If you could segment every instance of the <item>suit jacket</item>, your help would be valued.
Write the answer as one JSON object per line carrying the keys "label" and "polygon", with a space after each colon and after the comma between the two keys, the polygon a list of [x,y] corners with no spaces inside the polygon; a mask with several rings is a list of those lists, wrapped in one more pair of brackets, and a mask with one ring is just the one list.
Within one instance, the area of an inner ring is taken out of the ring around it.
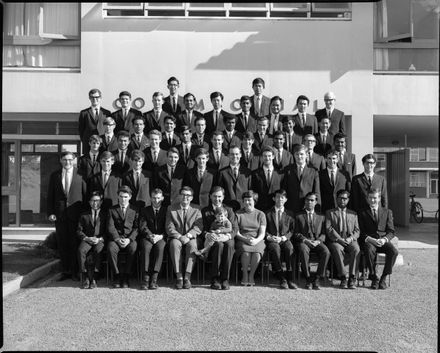
{"label": "suit jacket", "polygon": [[117,139],[115,133],[112,137],[109,143],[107,143],[106,139],[105,134],[100,135],[100,136],[102,139],[102,143],[100,147],[100,151],[101,153],[104,151],[109,151],[113,153],[115,151],[117,151],[118,147]]}
{"label": "suit jacket", "polygon": [[226,167],[229,165],[230,161],[228,156],[222,152],[220,157],[220,161],[216,162],[213,151],[211,148],[209,151],[209,158],[207,164],[207,168],[217,171]]}
{"label": "suit jacket", "polygon": [[183,111],[185,110],[184,100],[182,96],[179,95],[178,94],[176,111],[173,111],[172,107],[171,98],[170,96],[165,97],[164,100],[162,107],[163,110],[177,118],[178,114]]}
{"label": "suit jacket", "polygon": [[209,150],[210,146],[210,136],[205,132],[202,138],[200,139],[195,132],[194,134],[193,132],[191,139],[191,143],[199,148],[204,148],[208,150]]}
{"label": "suit jacket", "polygon": [[240,160],[240,164],[246,167],[252,171],[256,170],[257,169],[261,166],[261,161],[260,156],[256,155],[255,156],[253,151],[250,152],[249,157],[250,158],[246,158],[245,152],[241,149],[242,156]]}
{"label": "suit jacket", "polygon": [[324,243],[326,238],[325,227],[325,216],[317,212],[314,212],[313,217],[313,229],[310,228],[307,217],[307,211],[303,210],[296,214],[295,221],[294,242],[298,243],[302,242],[306,239],[313,240],[311,241],[318,240]]}
{"label": "suit jacket", "polygon": [[102,172],[97,173],[92,176],[89,180],[87,187],[88,193],[88,199],[89,199],[93,191],[100,191],[103,195],[103,201],[101,206],[101,210],[107,211],[110,207],[116,205],[118,202],[118,196],[117,192],[119,188],[122,184],[122,181],[119,174],[112,170],[110,174],[106,185],[104,187],[102,177]]}
{"label": "suit jacket", "polygon": [[266,96],[263,95],[262,97],[262,101],[260,107],[260,111],[258,115],[256,113],[254,105],[254,101],[255,95],[253,95],[249,98],[251,98],[251,106],[250,111],[253,116],[259,117],[266,116],[270,114],[270,98]]}
{"label": "suit jacket", "polygon": [[189,206],[186,216],[186,221],[184,226],[183,211],[181,208],[180,203],[169,206],[167,210],[166,219],[166,229],[169,239],[177,239],[189,232],[196,239],[203,230],[203,222],[201,212],[198,208],[194,208],[191,206]]}
{"label": "suit jacket", "polygon": [[275,154],[273,162],[274,167],[278,170],[284,173],[284,172],[290,165],[294,163],[294,159],[291,153],[288,151],[284,149],[283,150],[281,158],[281,161],[277,162],[277,156],[278,150],[274,148]]}
{"label": "suit jacket", "polygon": [[269,124],[267,131],[267,133],[269,136],[273,136],[274,133],[279,130],[282,131],[283,129],[283,122],[286,118],[288,116],[280,114],[279,114],[277,126],[272,126],[273,123],[272,114],[269,113],[267,116]]}
{"label": "suit jacket", "polygon": [[318,172],[315,169],[305,166],[301,178],[298,176],[296,164],[292,164],[286,171],[284,188],[287,192],[287,196],[288,200],[286,204],[289,209],[296,213],[303,209],[306,193],[313,192],[317,193],[318,199],[317,205],[315,210],[319,211],[321,202],[319,180]]}
{"label": "suit jacket", "polygon": [[273,140],[267,133],[264,137],[263,140],[261,140],[259,135],[256,131],[254,134],[254,142],[252,146],[253,151],[255,155],[261,155],[261,150],[266,146],[273,146]]}
{"label": "suit jacket", "polygon": [[338,208],[334,208],[326,212],[326,231],[328,240],[334,242],[339,239],[345,239],[351,236],[355,240],[359,239],[360,232],[357,214],[353,210],[346,209],[347,230],[346,234],[342,234],[342,229],[340,212]]}
{"label": "suit jacket", "polygon": [[227,155],[229,154],[229,150],[231,146],[237,146],[241,149],[241,142],[243,138],[242,134],[236,130],[234,130],[234,132],[231,138],[229,138],[227,133],[225,129],[223,132],[223,136],[224,140],[223,143],[222,148],[226,156]]}
{"label": "suit jacket", "polygon": [[86,182],[92,175],[101,171],[101,166],[99,162],[99,153],[97,156],[95,162],[92,162],[92,160],[90,157],[89,153],[87,153],[83,155],[78,159],[77,170],[78,174],[79,174],[83,177]]}
{"label": "suit jacket", "polygon": [[95,224],[93,221],[92,210],[88,210],[88,211],[81,214],[79,220],[77,230],[77,235],[80,241],[84,240],[87,237],[94,237],[101,238],[101,237],[105,238],[106,234],[107,216],[107,212],[100,209]]}
{"label": "suit jacket", "polygon": [[325,160],[323,156],[319,154],[314,152],[313,154],[312,152],[312,158],[308,161],[307,166],[313,168],[318,171],[324,170],[326,168],[326,164]]}
{"label": "suit jacket", "polygon": [[225,129],[225,125],[224,121],[225,117],[232,115],[222,109],[221,110],[218,119],[216,122],[216,125],[214,125],[214,110],[212,110],[204,114],[204,115],[206,122],[206,133],[211,136],[214,131],[222,131]]}
{"label": "suit jacket", "polygon": [[[215,215],[214,210],[212,204],[208,206],[204,207],[201,211],[203,222],[203,228],[202,237],[205,237],[206,232],[208,232],[212,224],[215,220]],[[237,219],[236,215],[232,208],[227,206],[223,204],[223,206],[227,212],[227,219],[231,222],[232,226],[231,238],[233,239],[239,230]]]}
{"label": "suit jacket", "polygon": [[180,132],[181,132],[183,124],[184,125],[186,125],[190,127],[192,131],[195,131],[195,122],[198,117],[203,117],[203,113],[200,112],[195,110],[192,111],[191,121],[190,121],[186,110],[185,108],[177,115],[176,122],[176,130]]}
{"label": "suit jacket", "polygon": [[162,204],[156,218],[153,206],[149,206],[141,209],[139,216],[139,238],[148,238],[155,234],[163,234],[165,239],[166,235],[166,230],[165,223],[166,219],[167,207]]}
{"label": "suit jacket", "polygon": [[333,141],[334,134],[329,131],[326,138],[326,142],[324,143],[319,132],[315,134],[316,141],[317,141],[316,145],[314,149],[314,152],[323,156],[327,156],[325,155],[334,148]]}
{"label": "suit jacket", "polygon": [[164,199],[163,203],[166,207],[171,203],[171,199],[174,202],[178,201],[179,199],[180,190],[183,185],[183,181],[186,170],[186,166],[177,164],[175,168],[174,173],[171,180],[168,173],[168,169],[167,164],[154,169],[153,176],[153,182],[154,188],[159,188],[163,191]]}
{"label": "suit jacket", "polygon": [[142,151],[149,146],[149,141],[147,137],[144,134],[142,135],[140,143],[138,141],[135,135],[136,134],[131,134],[129,147],[128,147],[131,151],[137,149]]}
{"label": "suit jacket", "polygon": [[160,149],[157,158],[156,162],[153,162],[152,152],[151,151],[151,147],[148,147],[143,151],[145,155],[145,160],[142,169],[146,169],[147,170],[152,171],[156,168],[166,164],[168,160],[167,153],[167,151]]}
{"label": "suit jacket", "polygon": [[189,153],[189,156],[186,161],[184,158],[183,148],[183,144],[181,142],[181,144],[177,146],[177,147],[179,151],[179,159],[178,163],[181,165],[185,166],[185,168],[190,169],[194,167],[195,165],[195,154],[196,152],[200,147],[196,145],[192,144],[191,145]]}
{"label": "suit jacket", "polygon": [[316,118],[314,115],[308,114],[306,112],[306,121],[305,126],[302,126],[301,120],[298,113],[293,116],[293,117],[295,124],[294,128],[294,132],[302,137],[303,137],[307,134],[316,134],[318,131],[318,123]]}
{"label": "suit jacket", "polygon": [[211,189],[214,185],[216,178],[216,172],[207,168],[206,168],[203,176],[200,182],[197,178],[197,166],[195,165],[194,167],[186,171],[183,182],[183,186],[190,186],[194,191],[192,204],[193,203],[200,206],[198,207],[201,208],[208,206],[210,201],[209,196]]}
{"label": "suit jacket", "polygon": [[62,180],[62,169],[57,170],[50,175],[47,199],[47,216],[54,214],[59,222],[66,219],[77,220],[84,208],[86,197],[86,183],[81,175],[78,175],[77,168],[73,167],[72,179],[69,191],[67,195],[64,191]]}
{"label": "suit jacket", "polygon": [[114,132],[116,135],[119,131],[123,130],[128,131],[131,135],[134,131],[133,126],[133,119],[138,116],[142,116],[142,112],[138,110],[133,108],[130,108],[126,118],[123,118],[122,113],[122,109],[120,109],[112,113],[111,115],[115,121],[116,125]]}
{"label": "suit jacket", "polygon": [[171,143],[169,142],[165,132],[162,132],[162,139],[159,145],[160,149],[167,151],[172,147],[177,147],[181,142],[176,132],[173,132],[173,137],[172,135]]}
{"label": "suit jacket", "polygon": [[80,111],[78,122],[78,129],[79,135],[83,145],[87,147],[87,153],[89,149],[88,141],[91,135],[95,134],[99,135],[104,134],[104,127],[103,122],[107,116],[111,116],[110,111],[101,107],[99,110],[98,122],[94,120],[94,114],[91,107],[89,107]]}
{"label": "suit jacket", "polygon": [[142,114],[145,122],[144,132],[148,137],[148,133],[152,130],[164,131],[164,120],[166,116],[169,116],[169,113],[162,109],[158,119],[156,122],[155,116],[154,109],[152,109]]}
{"label": "suit jacket", "polygon": [[337,165],[339,169],[346,172],[350,182],[351,182],[352,178],[356,175],[356,159],[355,154],[345,151],[343,155],[343,163],[339,163],[341,162],[339,160]]}
{"label": "suit jacket", "polygon": [[301,144],[302,144],[302,136],[298,134],[294,133],[291,138],[292,139],[287,139],[291,136],[287,133],[289,132],[284,132],[285,143],[284,144],[284,149],[288,150],[293,156],[295,146]]}
{"label": "suit jacket", "polygon": [[267,183],[265,173],[263,167],[260,167],[252,173],[252,189],[258,193],[258,201],[254,207],[264,212],[265,212],[274,205],[273,197],[275,192],[281,188],[284,182],[284,174],[274,168],[272,174],[271,179],[269,183]]}
{"label": "suit jacket", "polygon": [[122,185],[129,186],[132,191],[132,196],[129,202],[134,205],[139,209],[143,207],[149,206],[151,204],[150,193],[152,181],[152,171],[143,169],[139,176],[138,187],[135,186],[134,177],[134,173],[131,169],[122,176]]}
{"label": "suit jacket", "polygon": [[321,199],[321,212],[325,213],[328,210],[337,207],[336,195],[339,190],[346,190],[350,191],[350,185],[345,174],[338,170],[336,171],[335,176],[335,183],[336,184],[332,185],[329,177],[327,169],[319,171],[319,179]]}
{"label": "suit jacket", "polygon": [[112,152],[114,156],[114,163],[112,167],[112,171],[113,169],[117,174],[122,175],[131,169],[131,164],[130,157],[131,151],[130,146],[129,146],[126,151],[124,159],[124,164],[120,159],[119,150],[117,149],[116,151]]}
{"label": "suit jacket", "polygon": [[371,186],[364,172],[353,177],[351,184],[351,203],[353,210],[358,211],[369,207],[368,201],[368,192],[373,189],[378,189],[381,193],[381,206],[388,209],[387,187],[385,178],[375,173],[373,176]]}
{"label": "suit jacket", "polygon": [[244,166],[240,166],[239,169],[238,178],[236,179],[233,174],[232,169],[229,165],[219,171],[217,181],[217,185],[223,187],[225,191],[224,203],[237,210],[243,206],[242,201],[242,194],[247,191],[251,188],[252,176],[252,172],[248,168]]}
{"label": "suit jacket", "polygon": [[121,208],[119,204],[110,208],[108,212],[108,216],[107,227],[109,240],[115,241],[122,238],[128,238],[132,241],[136,240],[138,233],[139,222],[138,217],[138,210],[135,206],[128,204],[126,211],[125,219],[123,215]]}
{"label": "suit jacket", "polygon": [[236,118],[236,124],[235,129],[239,132],[243,134],[247,131],[251,131],[252,133],[256,132],[257,128],[257,124],[256,117],[250,113],[248,117],[248,122],[247,126],[244,120],[243,113],[235,114]]}
{"label": "suit jacket", "polygon": [[[339,132],[344,133],[345,133],[345,117],[344,112],[341,111],[337,109],[333,109],[330,119],[331,125],[329,131],[333,134],[335,134]],[[327,116],[327,113],[326,108],[322,108],[324,109],[317,110],[315,113],[318,123],[319,123],[322,118]]]}
{"label": "suit jacket", "polygon": [[367,236],[374,237],[372,238],[378,239],[386,237],[390,241],[395,235],[395,229],[393,219],[393,214],[391,210],[379,206],[377,213],[378,221],[376,222],[370,207],[360,211],[358,214],[358,218],[360,230],[360,238],[363,242]]}
{"label": "suit jacket", "polygon": [[294,232],[295,226],[294,214],[290,211],[284,208],[284,212],[281,215],[280,225],[277,228],[276,221],[276,211],[274,206],[268,211],[266,213],[266,218],[267,222],[266,229],[266,242],[267,240],[267,236],[273,236],[279,234],[279,236],[286,236],[287,240],[291,239]]}

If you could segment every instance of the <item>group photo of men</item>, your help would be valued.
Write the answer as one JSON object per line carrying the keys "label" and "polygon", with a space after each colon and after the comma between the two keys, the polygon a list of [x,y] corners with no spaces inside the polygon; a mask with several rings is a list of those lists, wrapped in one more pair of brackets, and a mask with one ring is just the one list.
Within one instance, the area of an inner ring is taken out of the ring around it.
{"label": "group photo of men", "polygon": [[[102,260],[107,259],[113,288],[129,288],[135,262],[140,270],[140,290],[159,289],[158,277],[166,260],[172,269],[175,289],[191,289],[193,270],[198,261],[205,261],[209,269],[210,288],[220,290],[229,290],[233,256],[241,265],[241,286],[255,286],[255,270],[266,256],[271,261],[273,274],[282,289],[298,289],[299,283],[296,266],[305,280],[304,289],[319,289],[330,268],[341,289],[356,289],[359,271],[367,270],[371,289],[386,289],[398,252],[391,241],[395,234],[392,210],[388,208],[386,179],[375,172],[376,158],[371,152],[362,157],[362,167],[357,170],[355,155],[347,150],[348,137],[344,113],[336,108],[336,95],[331,91],[323,95],[324,107],[313,114],[309,113],[311,98],[300,94],[296,100],[297,114],[283,114],[283,97],[265,97],[265,80],[256,77],[251,84],[253,94],[239,97],[241,112],[236,115],[223,109],[223,93],[215,91],[210,94],[211,109],[204,113],[196,110],[197,100],[193,93],[179,94],[179,79],[172,77],[167,80],[168,95],[154,91],[151,100],[153,108],[143,113],[134,107],[130,91],[121,91],[118,100],[120,108],[113,112],[102,106],[103,94],[97,87],[89,91],[90,106],[79,113],[78,130],[82,148],[80,156],[66,150],[60,157],[61,168],[53,172],[49,180],[47,212],[49,220],[55,223],[57,243],[62,266],[62,279],[80,280],[83,289],[95,289],[103,275]],[[376,253],[385,253],[385,266],[380,274],[376,272]],[[318,258],[318,269],[312,273],[310,266],[312,254]]]}

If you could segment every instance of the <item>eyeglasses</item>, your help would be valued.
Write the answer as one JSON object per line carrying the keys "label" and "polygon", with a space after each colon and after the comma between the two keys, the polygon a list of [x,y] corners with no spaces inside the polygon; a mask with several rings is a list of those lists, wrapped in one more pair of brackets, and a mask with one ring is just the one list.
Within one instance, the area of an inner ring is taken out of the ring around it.
{"label": "eyeglasses", "polygon": [[181,194],[182,197],[192,197],[192,195],[190,194]]}

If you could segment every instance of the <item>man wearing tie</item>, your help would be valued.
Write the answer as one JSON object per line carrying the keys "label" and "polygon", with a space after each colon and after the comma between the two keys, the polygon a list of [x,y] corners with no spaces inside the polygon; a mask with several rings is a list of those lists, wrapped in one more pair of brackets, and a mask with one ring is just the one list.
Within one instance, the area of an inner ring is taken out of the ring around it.
{"label": "man wearing tie", "polygon": [[165,223],[167,207],[163,205],[164,196],[161,189],[154,189],[151,193],[151,206],[141,209],[139,224],[139,240],[141,251],[141,260],[142,276],[140,289],[145,290],[148,288],[153,290],[158,288],[157,279],[162,266],[164,249],[166,244],[166,234]]}
{"label": "man wearing tie", "polygon": [[[301,265],[301,270],[306,279],[305,289],[312,289],[320,290],[320,285],[319,280],[325,276],[325,272],[330,255],[330,251],[325,244],[326,237],[325,232],[325,216],[315,211],[315,207],[317,203],[317,194],[312,192],[308,192],[305,198],[305,205],[304,210],[299,212],[295,218],[295,225],[294,238],[295,250],[298,254]],[[316,275],[312,279],[309,268],[310,253],[317,253],[319,260]]]}
{"label": "man wearing tie", "polygon": [[273,140],[273,144],[275,155],[274,162],[273,162],[275,169],[283,173],[294,161],[291,153],[283,148],[284,142],[284,133],[279,130],[274,133]]}
{"label": "man wearing tie", "polygon": [[192,145],[199,147],[197,148],[202,148],[209,149],[210,144],[210,140],[209,136],[206,132],[206,120],[204,116],[200,116],[195,119],[195,121],[191,124],[195,126],[195,131],[192,135],[191,137],[191,141]]}
{"label": "man wearing tie", "polygon": [[130,149],[128,150],[144,150],[149,144],[148,138],[144,135],[145,126],[144,122],[144,118],[141,116],[136,116],[133,120],[133,127],[134,131],[131,135],[130,143],[128,148]]}
{"label": "man wearing tie", "polygon": [[236,124],[236,116],[232,115],[230,115],[225,118],[225,130],[223,130],[223,142],[222,149],[226,155],[227,154],[229,153],[229,148],[232,146],[240,146],[241,144],[242,138],[242,134],[238,132],[235,128]]}
{"label": "man wearing tie", "polygon": [[225,117],[230,114],[222,109],[222,105],[224,98],[222,93],[217,91],[210,94],[210,98],[213,108],[214,109],[204,114],[206,121],[206,126],[207,124],[206,131],[209,136],[215,131],[223,131],[225,127],[224,122]]}
{"label": "man wearing tie", "polygon": [[335,108],[335,104],[336,98],[334,92],[327,92],[324,96],[325,108],[316,111],[315,114],[318,124],[323,117],[329,117],[331,124],[330,131],[333,135],[338,132],[345,133],[345,116],[343,112]]}
{"label": "man wearing tie", "polygon": [[[392,274],[392,270],[398,255],[398,251],[391,241],[395,237],[395,232],[393,220],[393,215],[391,210],[383,207],[380,204],[381,195],[379,190],[374,189],[368,192],[368,199],[369,207],[363,210],[358,213],[362,247],[366,258],[366,263],[370,273],[371,285],[371,289],[387,289],[386,278]],[[380,280],[376,273],[376,264],[375,262],[377,253],[385,253],[385,265]]]}
{"label": "man wearing tie", "polygon": [[[119,188],[118,193],[118,205],[111,207],[108,213],[107,228],[109,242],[107,248],[109,255],[109,261],[114,275],[113,288],[129,288],[129,276],[130,276],[137,246],[136,240],[138,233],[138,209],[129,203],[132,193],[129,187],[124,185]],[[125,268],[119,270],[118,259],[118,255],[121,250],[127,253],[127,258]]]}
{"label": "man wearing tie", "polygon": [[[97,287],[95,276],[100,270],[101,258],[101,253],[104,247],[104,240],[106,229],[106,213],[101,210],[102,199],[103,195],[98,191],[93,191],[89,200],[90,210],[84,213],[80,216],[76,232],[80,242],[78,249],[78,261],[83,280],[82,287],[84,289],[93,289]],[[86,259],[88,254],[92,253],[92,268],[86,269]]]}
{"label": "man wearing tie", "polygon": [[260,165],[260,156],[254,154],[253,148],[254,140],[254,134],[250,131],[244,132],[243,139],[241,144],[242,156],[240,162],[240,164],[246,167],[252,171],[256,170]]}
{"label": "man wearing tie", "polygon": [[282,109],[282,101],[281,97],[277,96],[275,96],[271,98],[270,103],[270,115],[268,115],[269,123],[269,127],[267,133],[268,135],[273,136],[273,134],[277,131],[282,130],[282,123],[286,116],[279,114]]}
{"label": "man wearing tie", "polygon": [[116,135],[114,133],[115,127],[116,125],[114,119],[111,117],[106,117],[103,123],[104,127],[104,134],[100,135],[102,142],[100,149],[100,152],[107,151],[113,152],[112,153],[118,149],[118,144]]}
{"label": "man wearing tie", "polygon": [[334,145],[335,149],[338,154],[338,168],[342,171],[346,172],[350,182],[356,173],[356,158],[355,154],[348,152],[346,148],[346,135],[342,133],[338,133],[333,137]]}
{"label": "man wearing tie", "polygon": [[143,151],[145,155],[145,162],[143,166],[143,170],[144,169],[152,171],[156,168],[166,164],[167,160],[167,151],[160,149],[160,143],[162,139],[162,134],[157,130],[150,130],[149,136],[150,146]]}
{"label": "man wearing tie", "polygon": [[320,120],[319,124],[319,131],[315,135],[317,142],[316,147],[315,145],[314,152],[315,152],[325,157],[325,156],[333,147],[333,133],[330,132],[331,123],[329,117],[324,117]]}
{"label": "man wearing tie", "polygon": [[135,116],[142,116],[142,114],[138,109],[130,108],[131,104],[131,93],[127,91],[122,91],[119,95],[119,101],[121,105],[121,109],[114,112],[111,115],[115,121],[116,125],[115,132],[117,133],[123,130],[127,131],[129,134],[133,133],[133,120]]}
{"label": "man wearing tie", "polygon": [[254,133],[256,130],[256,116],[251,115],[250,108],[251,110],[251,97],[245,95],[240,98],[240,105],[242,112],[235,115],[237,119],[236,120],[236,130],[242,134],[248,131]]}
{"label": "man wearing tie", "polygon": [[222,149],[224,140],[222,131],[216,131],[212,133],[211,142],[212,147],[209,153],[209,157],[207,167],[213,170],[217,171],[229,165],[229,158],[225,154]]}
{"label": "man wearing tie", "polygon": [[[327,244],[335,263],[337,269],[338,275],[341,279],[340,286],[341,289],[356,289],[356,276],[359,259],[360,250],[357,239],[359,238],[360,233],[357,214],[354,211],[347,209],[350,193],[346,190],[340,190],[337,194],[337,207],[326,212],[326,224]],[[349,269],[348,274],[344,265],[347,261]]]}
{"label": "man wearing tie", "polygon": [[124,130],[122,130],[117,133],[117,139],[118,149],[113,152],[114,157],[114,164],[113,169],[117,174],[122,175],[130,169],[129,156],[131,151],[129,148],[130,140],[130,136],[128,132]]}
{"label": "man wearing tie", "polygon": [[295,123],[295,133],[303,137],[307,134],[316,134],[318,131],[318,125],[316,117],[307,113],[306,111],[309,105],[309,98],[304,95],[299,95],[296,101],[296,106],[298,110],[297,114],[293,116]]}
{"label": "man wearing tie", "polygon": [[178,114],[185,110],[184,101],[182,96],[178,95],[179,81],[176,77],[172,76],[167,81],[167,87],[169,91],[170,95],[164,98],[164,102],[162,106],[163,110],[177,118]]}
{"label": "man wearing tie", "polygon": [[265,88],[265,81],[261,78],[255,78],[252,83],[252,88],[255,94],[250,97],[252,105],[251,110],[251,114],[257,118],[269,115],[270,98],[263,95],[263,91]]}
{"label": "man wearing tie", "polygon": [[166,112],[163,108],[163,93],[159,92],[154,92],[152,97],[153,109],[144,113],[143,117],[145,121],[145,127],[144,131],[147,136],[151,130],[164,131],[164,120],[166,116],[171,113]]}
{"label": "man wearing tie", "polygon": [[253,151],[255,155],[261,155],[261,152],[264,147],[273,145],[273,141],[271,137],[267,133],[269,125],[269,121],[267,116],[266,116],[259,118],[257,122],[257,132],[254,133],[254,136]]}
{"label": "man wearing tie", "polygon": [[164,130],[162,133],[162,139],[159,146],[162,150],[168,151],[171,147],[174,147],[180,144],[180,139],[175,131],[176,125],[176,119],[172,116],[170,115],[165,117],[164,122]]}
{"label": "man wearing tie", "polygon": [[293,116],[289,115],[286,115],[284,120],[283,123],[283,128],[285,136],[285,144],[284,148],[288,151],[293,155],[294,147],[302,143],[302,136],[298,134],[295,133],[294,129],[296,125]]}
{"label": "man wearing tie", "polygon": [[88,153],[81,156],[78,161],[78,174],[82,175],[86,183],[90,177],[94,174],[100,171],[99,157],[101,142],[102,142],[101,138],[97,135],[92,135],[89,139],[89,143],[90,149]]}
{"label": "man wearing tie", "polygon": [[181,139],[181,143],[178,147],[179,153],[179,164],[184,165],[186,169],[190,169],[194,167],[195,163],[194,159],[195,157],[195,152],[200,148],[197,146],[192,144],[191,137],[192,136],[190,127],[186,125],[182,126]]}
{"label": "man wearing tie", "polygon": [[[180,191],[180,195],[181,199],[179,204],[175,204],[168,207],[166,218],[166,230],[168,237],[168,242],[172,264],[176,277],[175,289],[191,289],[191,274],[195,262],[197,247],[197,238],[203,230],[203,222],[200,210],[197,208],[193,208],[190,204],[193,198],[193,192],[192,188],[188,186],[184,186]],[[182,259],[184,260],[182,267]]]}
{"label": "man wearing tie", "polygon": [[306,134],[303,138],[303,143],[306,147],[306,162],[307,166],[311,167],[318,171],[318,172],[326,168],[326,164],[324,156],[314,152],[314,151],[316,144],[316,138],[314,135],[310,134]]}
{"label": "man wearing tie", "polygon": [[180,112],[177,116],[176,121],[178,131],[181,131],[182,126],[186,125],[194,128],[196,122],[198,118],[203,117],[203,114],[195,110],[196,104],[196,97],[191,93],[186,93],[183,98],[185,107],[185,109]]}

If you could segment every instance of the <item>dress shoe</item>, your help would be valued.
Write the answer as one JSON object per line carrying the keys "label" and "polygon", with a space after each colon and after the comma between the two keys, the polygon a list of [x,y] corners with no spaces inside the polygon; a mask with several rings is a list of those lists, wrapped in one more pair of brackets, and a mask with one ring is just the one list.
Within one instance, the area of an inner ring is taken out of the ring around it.
{"label": "dress shoe", "polygon": [[183,287],[183,279],[181,278],[176,280],[175,288],[178,289],[182,289]]}
{"label": "dress shoe", "polygon": [[354,277],[350,277],[348,281],[348,286],[347,284],[348,289],[356,289],[355,277],[354,279]]}
{"label": "dress shoe", "polygon": [[290,288],[288,286],[287,280],[286,279],[282,279],[280,282],[280,288],[282,289],[286,289]]}
{"label": "dress shoe", "polygon": [[89,289],[90,287],[90,282],[89,278],[85,277],[87,278],[83,281],[82,286],[83,289]]}
{"label": "dress shoe", "polygon": [[183,282],[183,289],[190,289],[191,287],[191,283],[189,279],[185,278]]}
{"label": "dress shoe", "polygon": [[149,289],[153,290],[158,289],[157,281],[154,279],[153,279],[150,284],[149,287]]}
{"label": "dress shoe", "polygon": [[379,285],[378,280],[377,278],[373,278],[373,279],[371,283],[371,287],[369,288],[374,289],[376,289],[374,290],[378,289]]}
{"label": "dress shoe", "polygon": [[124,276],[123,274],[121,286],[123,288],[129,288],[129,285],[128,274],[125,274]]}
{"label": "dress shoe", "polygon": [[64,281],[72,277],[71,276],[71,275],[66,273],[62,273],[59,279],[57,280],[60,281]]}
{"label": "dress shoe", "polygon": [[140,289],[143,290],[147,290],[148,288],[149,280],[149,276],[145,275],[144,275],[142,279]]}
{"label": "dress shoe", "polygon": [[320,286],[319,279],[317,278],[315,278],[312,284],[314,290],[320,290]]}
{"label": "dress shoe", "polygon": [[119,275],[115,275],[114,277],[113,286],[115,288],[119,288],[121,287]]}
{"label": "dress shoe", "polygon": [[348,278],[344,277],[341,279],[340,288],[343,289],[347,289],[348,287],[347,283],[347,279]]}
{"label": "dress shoe", "polygon": [[383,290],[387,289],[386,278],[382,277],[379,282],[378,287],[379,289],[383,289]]}
{"label": "dress shoe", "polygon": [[227,280],[223,280],[221,285],[221,289],[224,290],[229,290],[230,288],[229,281]]}
{"label": "dress shoe", "polygon": [[287,281],[288,285],[288,288],[291,289],[295,289],[299,288],[297,286],[293,281],[289,280]]}
{"label": "dress shoe", "polygon": [[212,280],[210,288],[215,290],[219,290],[221,289],[221,285],[218,280],[217,278],[216,278]]}
{"label": "dress shoe", "polygon": [[90,287],[88,288],[93,289],[97,288],[97,284],[95,280],[93,279],[90,283]]}

